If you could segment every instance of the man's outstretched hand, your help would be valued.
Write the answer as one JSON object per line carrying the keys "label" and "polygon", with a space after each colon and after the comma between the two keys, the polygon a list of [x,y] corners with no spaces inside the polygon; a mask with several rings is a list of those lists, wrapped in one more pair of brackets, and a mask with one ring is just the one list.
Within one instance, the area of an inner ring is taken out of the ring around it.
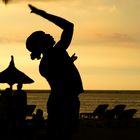
{"label": "man's outstretched hand", "polygon": [[30,4],[28,4],[29,8],[31,9],[31,13],[39,14],[40,15],[46,13],[46,12],[42,10],[37,8],[34,6]]}

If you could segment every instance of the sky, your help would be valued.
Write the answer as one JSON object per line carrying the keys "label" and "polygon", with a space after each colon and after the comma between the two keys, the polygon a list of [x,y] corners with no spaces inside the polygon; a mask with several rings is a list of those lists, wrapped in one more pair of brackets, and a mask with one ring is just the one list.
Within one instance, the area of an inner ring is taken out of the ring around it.
{"label": "sky", "polygon": [[[26,49],[25,42],[28,36],[33,32],[37,30],[42,30],[54,36],[55,40],[58,41],[60,37],[62,30],[52,23],[30,12],[28,5],[29,3],[49,13],[65,18],[74,23],[74,35],[71,44],[67,50],[70,56],[75,52],[78,57],[78,59],[74,62],[80,73],[83,83],[84,89],[99,90],[140,90],[140,28],[140,1],[138,0],[69,0],[11,0],[6,6],[1,0],[0,5],[0,71],[2,71],[8,67],[12,54],[14,57],[14,61],[17,68],[25,73],[35,81],[33,84],[26,84],[22,87],[25,89],[50,89],[48,82],[39,74],[38,66],[40,61],[32,61],[30,58],[30,53]],[[0,90],[8,86],[7,84],[0,84]]]}

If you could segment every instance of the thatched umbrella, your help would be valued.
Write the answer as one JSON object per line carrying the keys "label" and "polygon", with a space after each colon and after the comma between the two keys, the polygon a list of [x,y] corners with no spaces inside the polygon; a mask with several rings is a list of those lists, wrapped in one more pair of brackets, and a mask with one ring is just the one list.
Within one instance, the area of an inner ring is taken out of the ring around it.
{"label": "thatched umbrella", "polygon": [[16,83],[20,83],[24,84],[33,83],[34,81],[32,79],[22,72],[15,67],[14,60],[13,56],[11,56],[11,61],[8,67],[8,69],[7,67],[4,71],[0,72],[0,83],[7,83],[9,84],[11,89],[12,89],[12,86]]}

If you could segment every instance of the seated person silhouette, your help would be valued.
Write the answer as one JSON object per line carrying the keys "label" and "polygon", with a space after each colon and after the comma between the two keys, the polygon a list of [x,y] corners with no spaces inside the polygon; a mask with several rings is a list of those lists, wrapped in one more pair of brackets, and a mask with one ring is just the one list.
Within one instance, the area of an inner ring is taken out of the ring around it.
{"label": "seated person silhouette", "polygon": [[8,121],[12,121],[11,120],[12,115],[11,117],[12,114],[12,90],[9,88],[4,89],[6,90],[1,91],[0,102],[0,121],[6,123],[4,122],[8,122],[11,123]]}
{"label": "seated person silhouette", "polygon": [[75,65],[74,66],[74,62],[77,58],[74,53],[71,58],[66,51],[70,44],[72,39],[74,28],[74,24],[62,18],[48,13],[31,5],[29,5],[30,9],[31,9],[31,13],[34,13],[48,20],[56,25],[62,29],[61,39],[57,42],[55,42],[54,38],[49,34],[47,34],[43,31],[36,31],[34,32],[27,38],[26,43],[26,47],[31,53],[31,58],[32,60],[37,59],[37,60],[41,59],[39,67],[39,71],[42,76],[46,79],[50,86],[51,90],[47,104],[47,109],[48,117],[47,122],[48,130],[49,134],[48,135],[50,139],[70,139],[75,130],[78,126],[79,122],[79,113],[80,103],[78,95],[82,93],[83,93],[83,87],[81,78],[79,73]]}
{"label": "seated person silhouette", "polygon": [[6,128],[6,131],[8,127],[11,126],[12,122],[12,112],[13,114],[12,109],[12,90],[9,88],[4,89],[6,90],[1,91],[0,100],[0,128],[1,130],[5,130]]}
{"label": "seated person silhouette", "polygon": [[46,125],[44,123],[43,110],[41,109],[37,109],[36,113],[34,114],[33,115],[32,122],[33,120],[33,126],[38,129],[41,128],[42,128]]}

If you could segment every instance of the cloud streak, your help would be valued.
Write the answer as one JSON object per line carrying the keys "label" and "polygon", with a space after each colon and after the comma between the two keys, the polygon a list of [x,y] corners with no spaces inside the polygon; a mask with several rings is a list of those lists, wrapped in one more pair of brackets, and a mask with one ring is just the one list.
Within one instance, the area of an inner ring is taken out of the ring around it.
{"label": "cloud streak", "polygon": [[81,30],[80,35],[77,33],[76,37],[77,39],[75,43],[84,45],[87,44],[85,45],[90,44],[88,45],[93,44],[105,44],[103,45],[108,44],[116,44],[131,43],[139,43],[139,40],[135,37],[137,36],[132,36],[132,34],[125,33],[119,32],[115,32],[111,33],[111,32],[106,33],[91,31],[92,32],[86,31],[82,32]]}
{"label": "cloud streak", "polygon": [[[35,0],[2,0],[3,3],[5,3],[5,4],[9,4],[9,3],[21,3],[21,2],[35,2]],[[36,0],[36,2],[51,2],[51,1],[54,1],[54,0],[39,0],[38,1]],[[61,0],[62,2],[63,0]],[[56,1],[56,0],[55,0]],[[58,1],[58,0],[57,1]],[[60,1],[60,0],[59,0]]]}
{"label": "cloud streak", "polygon": [[[34,0],[2,0],[3,3],[7,5],[7,4],[14,3],[29,2],[34,2]],[[45,0],[39,0],[36,2],[48,2]]]}

